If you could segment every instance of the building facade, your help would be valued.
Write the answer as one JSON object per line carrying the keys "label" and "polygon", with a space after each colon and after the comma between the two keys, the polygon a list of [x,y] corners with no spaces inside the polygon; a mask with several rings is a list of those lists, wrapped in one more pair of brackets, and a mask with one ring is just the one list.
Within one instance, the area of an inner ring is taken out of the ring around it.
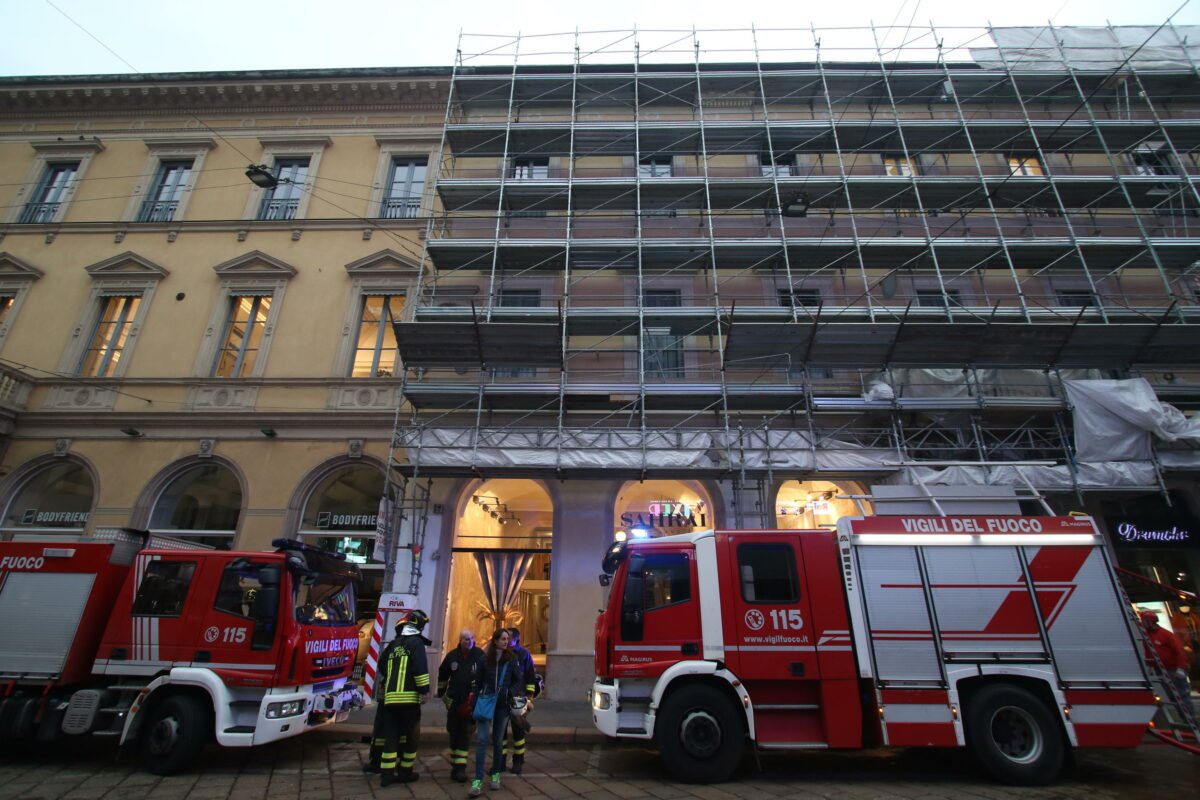
{"label": "building facade", "polygon": [[[706,32],[642,32],[464,40],[451,68],[4,80],[0,85],[0,191],[8,218],[0,230],[0,351],[8,387],[4,533],[28,535],[132,524],[252,549],[283,533],[324,541],[366,564],[369,598],[391,588],[430,610],[436,647],[501,623],[520,626],[556,697],[571,697],[590,681],[600,556],[614,538],[722,527],[806,528],[870,508],[870,486],[902,483],[961,493],[1015,485],[1030,509],[1081,510],[1098,516],[1125,567],[1195,591],[1197,432],[1185,414],[1199,406],[1200,77],[1185,29],[928,31],[892,48],[897,30]],[[385,559],[373,560],[378,498],[387,495]],[[262,190],[243,177],[249,163],[284,181]]]}

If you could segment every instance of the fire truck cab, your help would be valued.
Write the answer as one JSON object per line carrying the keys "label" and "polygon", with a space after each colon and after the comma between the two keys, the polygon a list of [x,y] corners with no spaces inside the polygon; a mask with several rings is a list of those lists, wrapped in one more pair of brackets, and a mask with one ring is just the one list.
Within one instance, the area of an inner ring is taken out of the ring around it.
{"label": "fire truck cab", "polygon": [[727,779],[738,765],[747,738],[761,749],[857,748],[872,745],[968,747],[992,776],[1015,785],[1045,783],[1058,775],[1070,746],[1136,746],[1156,705],[1100,535],[1090,517],[985,516],[878,516],[841,519],[834,530],[718,530],[613,544],[604,558],[602,583],[610,583],[610,599],[598,619],[592,705],[596,727],[609,736],[655,740],[668,770],[681,780],[709,782]]}
{"label": "fire truck cab", "polygon": [[250,746],[292,736],[336,719],[363,702],[358,688],[348,681],[358,649],[355,604],[357,568],[329,554],[296,542],[277,540],[275,552],[235,552],[196,548],[192,543],[113,532],[113,536],[0,543],[0,737],[51,740],[87,734],[109,736],[141,750],[148,770],[165,775],[188,767],[206,741],[226,746]]}

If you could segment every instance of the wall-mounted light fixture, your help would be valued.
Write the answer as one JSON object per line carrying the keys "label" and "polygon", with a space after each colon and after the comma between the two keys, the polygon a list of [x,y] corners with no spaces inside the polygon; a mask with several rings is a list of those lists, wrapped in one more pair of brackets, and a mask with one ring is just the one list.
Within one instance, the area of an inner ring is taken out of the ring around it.
{"label": "wall-mounted light fixture", "polygon": [[132,427],[126,427],[119,430],[126,435],[132,437],[140,437],[144,435],[139,429]]}
{"label": "wall-mounted light fixture", "polygon": [[277,436],[277,432],[272,428],[264,428],[259,430],[265,437],[270,438],[274,438]]}
{"label": "wall-mounted light fixture", "polygon": [[800,194],[792,199],[784,203],[781,209],[781,215],[787,217],[806,217],[809,209],[809,201],[806,195]]}

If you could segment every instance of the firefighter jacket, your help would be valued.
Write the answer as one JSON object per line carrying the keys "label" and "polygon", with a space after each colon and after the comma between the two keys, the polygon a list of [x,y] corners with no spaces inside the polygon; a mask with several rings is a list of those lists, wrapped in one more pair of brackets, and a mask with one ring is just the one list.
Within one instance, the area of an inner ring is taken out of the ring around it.
{"label": "firefighter jacket", "polygon": [[385,705],[419,703],[421,694],[429,694],[430,683],[424,639],[419,636],[412,635],[398,637],[392,641],[384,651],[379,662],[375,694]]}
{"label": "firefighter jacket", "polygon": [[446,696],[450,698],[449,709],[457,708],[467,701],[473,686],[478,680],[484,668],[484,651],[475,646],[466,651],[456,647],[447,654],[438,668],[437,697]]}
{"label": "firefighter jacket", "polygon": [[536,677],[535,668],[531,653],[523,647],[515,646],[512,650],[517,659],[519,670],[526,695],[531,697],[536,696]]}

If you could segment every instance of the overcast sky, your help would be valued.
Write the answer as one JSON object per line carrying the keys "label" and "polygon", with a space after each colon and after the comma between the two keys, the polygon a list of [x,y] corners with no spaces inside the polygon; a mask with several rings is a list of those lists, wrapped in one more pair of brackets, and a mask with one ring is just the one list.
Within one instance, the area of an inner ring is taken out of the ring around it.
{"label": "overcast sky", "polygon": [[[460,34],[523,34],[626,29],[750,28],[795,28],[875,25],[888,28],[892,41],[899,41],[908,25],[928,30],[931,23],[940,26],[1041,25],[1051,17],[1055,25],[1158,25],[1179,8],[1183,0],[931,0],[850,0],[735,3],[730,0],[667,1],[591,0],[585,3],[476,0],[49,0],[0,0],[0,75],[23,75],[451,65]],[[1172,20],[1177,25],[1200,24],[1200,0],[1192,0]]]}

